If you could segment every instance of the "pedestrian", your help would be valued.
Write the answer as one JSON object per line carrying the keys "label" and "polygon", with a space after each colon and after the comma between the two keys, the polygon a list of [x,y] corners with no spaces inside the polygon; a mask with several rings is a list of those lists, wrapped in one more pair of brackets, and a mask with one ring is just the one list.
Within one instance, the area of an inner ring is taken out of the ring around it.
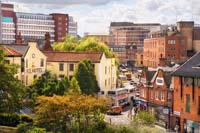
{"label": "pedestrian", "polygon": [[187,133],[187,125],[184,121],[184,133]]}
{"label": "pedestrian", "polygon": [[179,125],[177,123],[174,129],[176,132],[177,133],[179,132]]}

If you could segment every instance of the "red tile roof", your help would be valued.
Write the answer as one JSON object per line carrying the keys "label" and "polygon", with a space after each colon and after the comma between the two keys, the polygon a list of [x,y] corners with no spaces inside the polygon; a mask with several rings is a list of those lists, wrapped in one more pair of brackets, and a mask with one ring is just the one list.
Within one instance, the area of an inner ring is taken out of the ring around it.
{"label": "red tile roof", "polygon": [[13,56],[17,57],[21,57],[23,55],[19,53],[12,49],[7,47],[3,47],[4,49],[4,51],[8,57],[10,56],[14,57]]}
{"label": "red tile roof", "polygon": [[103,54],[104,53],[96,52],[60,52],[50,51],[47,51],[43,52],[47,58],[47,62],[78,62],[83,59],[87,59],[86,58],[91,60],[94,63],[99,63]]}

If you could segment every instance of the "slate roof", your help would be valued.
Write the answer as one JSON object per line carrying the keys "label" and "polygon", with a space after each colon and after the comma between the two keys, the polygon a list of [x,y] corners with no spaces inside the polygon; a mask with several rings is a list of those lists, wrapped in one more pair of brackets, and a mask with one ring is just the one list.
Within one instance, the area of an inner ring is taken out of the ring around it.
{"label": "slate roof", "polygon": [[52,62],[78,62],[83,59],[87,59],[86,58],[91,60],[91,61],[95,63],[99,63],[102,57],[103,53],[97,52],[59,52],[47,51],[42,52],[44,53],[47,58],[47,61]]}
{"label": "slate roof", "polygon": [[174,76],[178,76],[189,77],[200,77],[200,52],[197,53],[189,59],[175,71],[171,74]]}
{"label": "slate roof", "polygon": [[9,49],[13,49],[11,50],[18,52],[16,53],[20,53],[22,56],[25,56],[26,52],[28,51],[29,47],[28,45],[21,45],[11,44],[13,45],[10,44],[8,45],[3,45],[3,47],[5,47]]}
{"label": "slate roof", "polygon": [[146,77],[148,81],[151,81],[156,72],[157,71],[146,71]]}
{"label": "slate roof", "polygon": [[6,56],[10,57],[14,57],[12,56],[17,57],[21,57],[23,55],[19,53],[10,48],[6,47],[3,47],[3,49],[6,54]]}

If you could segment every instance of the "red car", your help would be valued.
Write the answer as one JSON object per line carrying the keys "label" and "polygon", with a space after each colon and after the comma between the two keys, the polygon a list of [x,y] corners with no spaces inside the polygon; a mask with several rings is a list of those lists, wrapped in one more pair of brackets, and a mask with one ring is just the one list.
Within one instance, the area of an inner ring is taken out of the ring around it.
{"label": "red car", "polygon": [[122,111],[122,107],[120,106],[112,106],[107,112],[108,115],[120,115]]}

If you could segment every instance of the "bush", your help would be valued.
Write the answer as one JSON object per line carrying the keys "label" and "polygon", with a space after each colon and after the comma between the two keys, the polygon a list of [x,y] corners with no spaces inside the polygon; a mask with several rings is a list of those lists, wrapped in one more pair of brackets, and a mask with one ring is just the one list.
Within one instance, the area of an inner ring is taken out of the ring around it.
{"label": "bush", "polygon": [[28,115],[22,114],[21,116],[20,114],[21,122],[22,123],[27,122],[28,123],[33,122],[33,119]]}
{"label": "bush", "polygon": [[17,133],[27,133],[28,130],[34,127],[33,126],[33,125],[29,123],[24,123],[17,126]]}
{"label": "bush", "polygon": [[154,115],[149,114],[149,113],[144,111],[140,111],[134,118],[134,120],[136,123],[145,124],[153,124],[155,122],[155,118]]}
{"label": "bush", "polygon": [[1,115],[0,113],[0,125],[8,126],[12,126],[15,127],[20,123],[20,119],[19,115],[15,114],[2,113]]}

